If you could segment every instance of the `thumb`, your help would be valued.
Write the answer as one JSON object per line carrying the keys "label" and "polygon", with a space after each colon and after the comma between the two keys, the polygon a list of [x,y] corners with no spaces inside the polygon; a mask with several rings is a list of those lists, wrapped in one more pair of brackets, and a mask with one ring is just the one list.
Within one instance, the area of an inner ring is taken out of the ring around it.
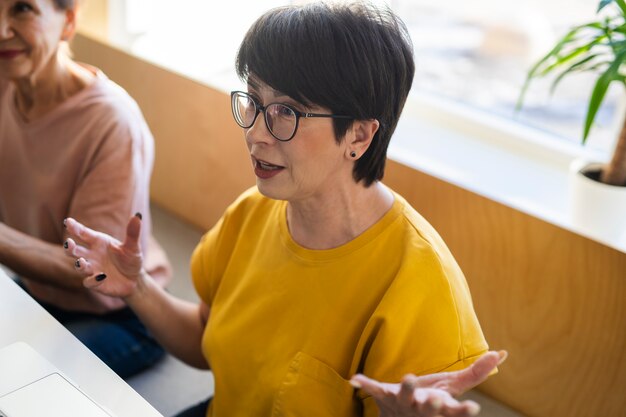
{"label": "thumb", "polygon": [[418,378],[424,383],[430,383],[437,387],[443,387],[455,396],[459,395],[478,385],[487,379],[491,372],[495,370],[497,366],[505,360],[507,355],[507,351],[489,351],[476,360],[472,365],[462,370],[432,375],[432,377],[439,374],[446,377],[442,380],[438,381],[432,380],[429,381],[430,375],[423,376]]}
{"label": "thumb", "polygon": [[375,398],[379,398],[383,396],[386,392],[384,385],[377,381],[373,379],[369,378],[361,374],[357,374],[353,375],[349,382],[355,388],[359,389]]}
{"label": "thumb", "polygon": [[126,234],[125,240],[122,245],[122,248],[132,253],[136,253],[140,252],[140,245],[141,221],[142,217],[140,213],[136,213],[129,221],[127,225]]}

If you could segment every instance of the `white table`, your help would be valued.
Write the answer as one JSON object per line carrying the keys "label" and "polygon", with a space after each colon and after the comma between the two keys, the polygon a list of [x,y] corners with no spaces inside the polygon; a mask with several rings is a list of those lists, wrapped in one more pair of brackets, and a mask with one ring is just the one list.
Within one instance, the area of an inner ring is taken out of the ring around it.
{"label": "white table", "polygon": [[76,383],[87,394],[114,413],[118,417],[164,417],[107,366],[6,275],[0,267],[0,347],[19,341],[26,342]]}

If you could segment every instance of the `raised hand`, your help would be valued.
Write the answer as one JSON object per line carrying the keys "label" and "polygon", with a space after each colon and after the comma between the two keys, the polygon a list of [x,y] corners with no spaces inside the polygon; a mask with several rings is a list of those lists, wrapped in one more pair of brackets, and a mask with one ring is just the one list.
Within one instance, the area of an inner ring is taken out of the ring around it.
{"label": "raised hand", "polygon": [[422,376],[406,375],[400,384],[384,383],[371,379],[359,374],[352,377],[351,383],[373,397],[379,408],[381,417],[432,417],[436,416],[453,417],[468,417],[477,415],[480,409],[479,405],[472,401],[458,401],[455,397],[478,385],[486,379],[491,371],[505,360],[507,355],[505,351],[496,352],[492,351],[486,353],[469,367],[460,371],[446,372]]}
{"label": "raised hand", "polygon": [[69,237],[64,244],[66,254],[75,259],[75,268],[86,277],[83,282],[85,286],[110,296],[125,298],[131,296],[135,291],[144,273],[143,268],[143,259],[139,242],[141,227],[141,217],[138,213],[130,219],[127,227],[125,239],[123,243],[107,234],[93,230],[70,218],[64,221]]}

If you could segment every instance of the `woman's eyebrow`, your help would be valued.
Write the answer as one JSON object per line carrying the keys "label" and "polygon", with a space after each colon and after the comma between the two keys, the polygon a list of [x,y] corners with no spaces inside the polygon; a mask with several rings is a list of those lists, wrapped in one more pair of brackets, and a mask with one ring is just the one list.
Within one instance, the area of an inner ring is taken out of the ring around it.
{"label": "woman's eyebrow", "polygon": [[[297,101],[293,99],[288,95],[269,87],[272,93],[273,99],[285,101],[292,105],[297,105],[302,106],[302,104]],[[261,89],[258,84],[257,84],[252,81],[248,81],[247,86],[248,90],[259,94]]]}

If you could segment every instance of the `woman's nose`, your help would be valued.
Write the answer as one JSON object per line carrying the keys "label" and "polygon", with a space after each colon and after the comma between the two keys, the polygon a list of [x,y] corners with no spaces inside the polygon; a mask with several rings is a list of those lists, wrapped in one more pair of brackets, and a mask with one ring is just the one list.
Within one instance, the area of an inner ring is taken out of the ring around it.
{"label": "woman's nose", "polygon": [[275,140],[271,134],[266,124],[263,112],[259,112],[254,123],[251,127],[247,129],[246,134],[246,139],[250,144],[263,143],[273,143]]}
{"label": "woman's nose", "polygon": [[11,26],[10,20],[6,17],[6,13],[1,13],[0,11],[0,40],[10,39],[14,36],[14,32]]}

